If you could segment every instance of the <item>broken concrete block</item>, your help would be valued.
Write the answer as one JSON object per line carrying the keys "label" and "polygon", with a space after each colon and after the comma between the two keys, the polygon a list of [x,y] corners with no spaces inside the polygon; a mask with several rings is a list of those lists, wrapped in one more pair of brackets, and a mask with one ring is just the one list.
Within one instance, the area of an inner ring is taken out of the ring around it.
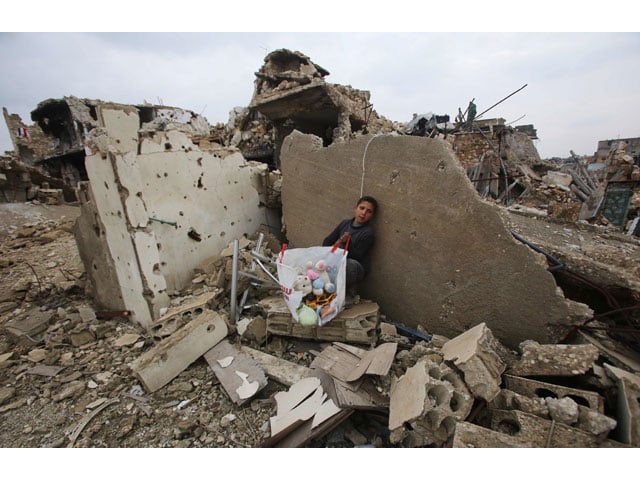
{"label": "broken concrete block", "polygon": [[4,330],[12,339],[15,342],[22,345],[34,345],[38,344],[42,333],[47,329],[53,317],[54,313],[50,311],[41,312],[39,308],[33,308],[22,316],[7,321],[4,325]]}
{"label": "broken concrete block", "polygon": [[226,337],[228,330],[227,324],[224,317],[218,313],[210,310],[203,310],[202,312],[173,334],[163,340],[132,363],[131,367],[135,374],[147,391],[154,392],[168,383],[179,374],[193,362]]}
{"label": "broken concrete block", "polygon": [[640,447],[640,386],[626,378],[621,378],[618,383],[618,394],[617,409],[618,413],[617,417],[619,426],[619,440],[636,447]]}
{"label": "broken concrete block", "polygon": [[599,412],[585,407],[581,405],[578,405],[579,413],[578,421],[574,426],[595,435],[599,436],[607,434],[617,426],[617,421]]}
{"label": "broken concrete block", "polygon": [[506,433],[499,432],[467,422],[458,422],[455,427],[455,431],[452,444],[453,448],[529,448],[534,446],[527,442],[516,438]]}
{"label": "broken concrete block", "polygon": [[596,392],[571,388],[521,377],[505,374],[503,377],[507,389],[532,398],[540,398],[553,397],[557,398],[570,397],[579,404],[595,410],[601,413],[604,413],[604,398]]}
{"label": "broken concrete block", "polygon": [[184,305],[170,309],[163,315],[149,326],[149,330],[155,339],[160,340],[171,335],[180,328],[187,324],[190,320],[201,314],[207,308],[209,304],[220,293],[219,291],[206,293],[196,298],[192,301]]}
{"label": "broken concrete block", "polygon": [[598,349],[592,345],[565,345],[561,344],[543,345],[530,341],[522,343],[520,347],[522,354],[519,360],[507,369],[508,374],[519,376],[575,376],[583,374],[592,368],[593,363],[597,360],[599,353]]}
{"label": "broken concrete block", "polygon": [[549,410],[544,399],[536,397],[531,398],[527,396],[503,388],[499,393],[488,405],[491,408],[501,410],[510,410],[514,409],[545,418],[549,418]]}
{"label": "broken concrete block", "polygon": [[501,376],[507,366],[501,359],[496,350],[500,347],[485,323],[481,323],[462,334],[450,340],[443,345],[442,352],[445,361],[452,361],[464,373],[464,381],[474,396],[490,401],[498,394],[502,381]]}
{"label": "broken concrete block", "polygon": [[563,423],[567,425],[571,425],[577,422],[579,416],[578,405],[574,400],[569,397],[566,397],[559,399],[551,397],[547,397],[545,401],[549,410],[549,415],[552,420]]}
{"label": "broken concrete block", "polygon": [[604,439],[581,430],[516,410],[490,410],[490,426],[492,430],[509,434],[514,437],[517,441],[529,444],[533,447],[572,448],[603,447],[624,447],[624,444],[608,439]]}
{"label": "broken concrete block", "polygon": [[473,397],[464,382],[455,371],[443,363],[439,364],[424,358],[411,368],[392,385],[390,393],[389,418],[390,439],[392,443],[401,443],[408,446],[405,440],[409,439],[412,446],[424,446],[428,445],[441,446],[453,435],[456,422],[464,420],[470,412],[473,404]]}

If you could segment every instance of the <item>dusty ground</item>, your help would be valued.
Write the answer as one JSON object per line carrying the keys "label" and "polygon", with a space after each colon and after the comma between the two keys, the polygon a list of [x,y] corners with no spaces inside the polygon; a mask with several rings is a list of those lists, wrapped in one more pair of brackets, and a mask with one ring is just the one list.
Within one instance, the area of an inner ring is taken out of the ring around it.
{"label": "dusty ground", "polygon": [[[94,342],[76,347],[70,339],[86,330],[87,325],[77,312],[82,306],[91,306],[91,300],[84,295],[82,266],[72,233],[72,226],[80,207],[21,204],[0,204],[0,325],[22,316],[46,316],[48,321],[44,344],[17,344],[4,333],[0,336],[0,447],[199,447],[257,447],[267,438],[269,417],[276,414],[273,393],[286,388],[272,382],[249,403],[240,407],[232,403],[203,358],[199,359],[168,385],[151,395],[145,393],[127,365],[153,343],[143,330],[124,319],[99,320]],[[379,446],[385,443],[376,432],[384,429],[384,424],[354,415],[330,440],[333,446],[354,446],[344,438],[358,421],[368,423],[363,429]],[[276,339],[263,349],[292,361],[308,362],[310,355],[303,351],[309,346]],[[33,367],[63,366],[54,377],[33,373]],[[117,339],[131,333],[140,335],[138,341],[126,346],[116,346]],[[82,430],[76,430],[82,421],[89,420]],[[88,412],[97,412],[94,419],[88,416]]]}
{"label": "dusty ground", "polygon": [[[92,342],[74,346],[73,337],[87,331],[87,323],[79,313],[83,306],[91,306],[91,300],[85,296],[83,269],[71,231],[79,207],[23,204],[0,204],[0,325],[24,315],[47,317],[47,327],[44,344],[16,344],[7,334],[0,334],[0,447],[222,447],[258,447],[268,436],[268,419],[276,413],[272,394],[285,388],[273,382],[247,405],[239,407],[232,403],[203,359],[198,360],[168,385],[153,394],[146,394],[127,366],[153,343],[144,331],[122,318],[98,321]],[[561,244],[606,264],[637,268],[640,249],[637,239],[617,239],[607,232],[545,222],[530,216],[511,215],[514,230],[532,242]],[[389,446],[386,418],[356,413],[342,426],[315,444],[321,446],[351,447],[357,444]],[[309,363],[308,345],[275,337],[264,349],[289,360]],[[118,347],[117,340],[130,333],[138,335],[134,342]],[[62,367],[54,375],[49,367]]]}

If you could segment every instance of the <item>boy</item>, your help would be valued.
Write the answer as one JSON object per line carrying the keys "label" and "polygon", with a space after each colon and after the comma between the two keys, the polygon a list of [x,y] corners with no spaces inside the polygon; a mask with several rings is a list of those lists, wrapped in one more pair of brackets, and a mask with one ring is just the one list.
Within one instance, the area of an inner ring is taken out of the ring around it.
{"label": "boy", "polygon": [[370,196],[363,196],[358,201],[354,210],[355,216],[340,222],[336,227],[322,242],[322,246],[331,246],[340,241],[340,247],[344,248],[346,244],[346,239],[349,234],[351,238],[348,247],[348,254],[346,272],[346,285],[349,292],[353,295],[356,285],[366,276],[370,269],[370,260],[369,253],[375,239],[374,231],[370,223],[378,208],[378,201]]}

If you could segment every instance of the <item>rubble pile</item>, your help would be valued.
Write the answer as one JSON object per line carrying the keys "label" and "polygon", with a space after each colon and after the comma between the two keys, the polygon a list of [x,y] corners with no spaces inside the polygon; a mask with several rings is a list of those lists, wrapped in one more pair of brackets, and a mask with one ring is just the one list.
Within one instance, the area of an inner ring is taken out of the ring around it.
{"label": "rubble pile", "polygon": [[[232,245],[196,267],[190,287],[172,294],[171,305],[148,330],[127,320],[127,312],[97,311],[83,292],[82,268],[73,247],[69,220],[33,223],[15,230],[2,245],[3,257],[12,259],[2,266],[2,281],[16,283],[1,300],[0,367],[4,381],[0,389],[0,415],[5,427],[0,439],[4,446],[53,447],[71,446],[232,447],[286,446],[469,447],[604,447],[639,446],[638,415],[640,358],[601,334],[582,335],[572,344],[542,345],[526,340],[516,352],[505,348],[483,323],[452,339],[419,331],[410,333],[387,321],[372,301],[362,299],[324,327],[282,330],[286,316],[283,298],[267,279],[276,269],[267,262],[251,270],[258,238],[240,240],[239,265],[238,297],[247,292],[238,323],[229,322],[229,298],[233,267]],[[43,264],[23,265],[25,258],[57,259],[58,270],[75,275],[70,279],[42,269]],[[274,258],[281,245],[274,237],[261,241],[260,258]],[[16,267],[28,269],[18,276],[33,279],[22,286],[12,274]]]}

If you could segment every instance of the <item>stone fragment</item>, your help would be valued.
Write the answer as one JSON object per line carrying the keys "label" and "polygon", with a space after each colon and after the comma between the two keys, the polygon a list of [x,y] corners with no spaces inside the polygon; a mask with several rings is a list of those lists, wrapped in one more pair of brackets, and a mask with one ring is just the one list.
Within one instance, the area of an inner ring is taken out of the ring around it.
{"label": "stone fragment", "polygon": [[571,425],[577,422],[579,416],[578,405],[574,400],[569,397],[566,397],[559,399],[551,397],[547,397],[545,400],[548,408],[551,419],[568,425]]}
{"label": "stone fragment", "polygon": [[616,428],[617,424],[616,420],[594,410],[585,407],[581,405],[578,405],[579,414],[578,421],[575,426],[592,434],[599,436],[607,434],[615,428]]}
{"label": "stone fragment", "polygon": [[70,383],[66,386],[58,393],[52,396],[52,400],[58,402],[71,397],[77,396],[83,393],[86,387],[83,381],[78,380]]}
{"label": "stone fragment", "polygon": [[389,418],[390,439],[392,443],[401,443],[405,446],[424,446],[428,445],[441,446],[453,435],[456,422],[464,420],[470,412],[473,404],[473,397],[464,382],[455,371],[443,363],[439,364],[427,359],[419,361],[392,385],[390,393]]}
{"label": "stone fragment", "polygon": [[29,352],[27,356],[28,360],[35,363],[43,361],[46,357],[48,353],[46,349],[34,349]]}
{"label": "stone fragment", "polygon": [[497,352],[500,346],[485,323],[481,323],[443,344],[442,351],[445,361],[452,361],[464,373],[464,381],[474,396],[490,402],[499,392],[502,381],[501,376],[506,367]]}
{"label": "stone fragment", "polygon": [[91,343],[95,340],[95,335],[90,329],[83,325],[79,325],[79,326],[73,329],[69,334],[71,341],[73,346],[78,347]]}
{"label": "stone fragment", "polygon": [[561,344],[543,345],[528,340],[520,345],[522,353],[520,359],[508,368],[507,372],[512,375],[523,376],[575,376],[583,374],[592,368],[593,363],[597,360],[599,353],[598,349],[592,345],[567,345]]}
{"label": "stone fragment", "polygon": [[15,388],[11,387],[0,387],[0,405],[4,404],[6,401],[14,397],[16,392]]}
{"label": "stone fragment", "polygon": [[128,333],[121,336],[117,339],[114,342],[114,346],[119,347],[128,346],[132,345],[136,343],[140,337],[140,335],[138,334],[132,333]]}

